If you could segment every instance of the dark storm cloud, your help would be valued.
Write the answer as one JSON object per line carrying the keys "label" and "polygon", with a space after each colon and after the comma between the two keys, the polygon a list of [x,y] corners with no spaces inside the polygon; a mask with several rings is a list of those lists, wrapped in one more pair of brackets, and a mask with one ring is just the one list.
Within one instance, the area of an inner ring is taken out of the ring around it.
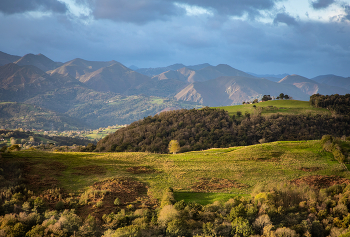
{"label": "dark storm cloud", "polygon": [[170,16],[179,14],[184,12],[174,6],[174,5],[171,1],[155,0],[117,0],[119,1],[111,0],[100,0],[98,1],[94,1],[92,5],[93,11],[94,16],[98,19],[107,19],[124,22],[143,23],[155,20],[164,20]]}
{"label": "dark storm cloud", "polygon": [[[144,1],[136,0],[132,4],[125,1],[97,0],[92,4],[94,0],[77,0],[77,5],[85,6],[85,2],[89,3],[92,11],[100,10],[101,18],[113,18],[113,21],[91,19],[88,23],[73,20],[61,14],[53,14],[43,17],[21,17],[20,15],[0,14],[0,32],[6,32],[0,39],[0,51],[21,56],[27,53],[41,53],[56,61],[68,61],[77,57],[93,61],[108,61],[113,59],[128,66],[133,64],[142,67],[151,67],[165,66],[176,63],[191,65],[208,62],[213,65],[224,63],[241,70],[259,73],[294,73],[311,77],[323,74],[335,74],[349,77],[350,73],[349,67],[350,61],[350,30],[348,23],[350,9],[349,4],[342,5],[345,10],[342,14],[343,21],[337,20],[327,22],[308,21],[290,16],[287,12],[277,14],[274,20],[274,24],[232,18],[228,16],[245,12],[249,10],[248,3],[237,3],[237,9],[231,9],[234,4],[227,0],[227,9],[214,1],[179,0],[178,3],[194,5],[208,9],[213,12],[213,16],[201,15],[194,17],[183,12],[176,12],[181,9],[168,0],[159,1],[153,0]],[[250,5],[252,9],[261,9],[271,7],[271,16],[275,10],[272,3],[259,6],[257,2],[252,1]],[[104,15],[105,9],[110,8],[110,15]],[[166,21],[157,21],[157,19],[169,19]],[[124,23],[131,22],[136,24]]]}
{"label": "dark storm cloud", "polygon": [[284,23],[288,25],[289,26],[297,25],[298,23],[295,18],[286,13],[278,13],[275,18],[273,22],[273,23],[277,25],[279,23]]}
{"label": "dark storm cloud", "polygon": [[324,9],[326,8],[335,2],[335,0],[318,0],[314,2],[311,3],[313,4],[311,4],[313,8],[317,10],[320,9]]}
{"label": "dark storm cloud", "polygon": [[1,0],[0,3],[0,12],[4,13],[10,15],[8,14],[24,13],[24,12],[40,10],[41,11],[45,11],[62,12],[60,13],[66,12],[67,9],[65,4],[61,3],[56,0]]}
{"label": "dark storm cloud", "polygon": [[243,16],[246,12],[251,18],[260,15],[259,11],[272,9],[275,5],[276,2],[281,0],[251,0],[247,1],[237,0],[218,0],[214,1],[210,0],[171,0],[167,1],[161,0],[103,0],[96,1],[90,0],[90,5],[93,10],[94,16],[98,19],[108,19],[116,21],[139,23],[144,23],[156,20],[164,20],[169,19],[170,16],[181,15],[185,14],[184,10],[176,6],[175,3],[186,4],[192,6],[196,6],[212,10],[214,14],[223,15]]}

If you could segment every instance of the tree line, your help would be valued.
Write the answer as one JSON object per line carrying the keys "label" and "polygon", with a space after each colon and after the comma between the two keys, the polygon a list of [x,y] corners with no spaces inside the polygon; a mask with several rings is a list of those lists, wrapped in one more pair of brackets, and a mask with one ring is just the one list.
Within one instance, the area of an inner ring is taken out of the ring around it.
{"label": "tree line", "polygon": [[325,95],[315,94],[310,97],[310,104],[315,107],[320,108],[326,108],[339,114],[343,114],[350,115],[350,94],[342,95],[337,94],[331,95]]}

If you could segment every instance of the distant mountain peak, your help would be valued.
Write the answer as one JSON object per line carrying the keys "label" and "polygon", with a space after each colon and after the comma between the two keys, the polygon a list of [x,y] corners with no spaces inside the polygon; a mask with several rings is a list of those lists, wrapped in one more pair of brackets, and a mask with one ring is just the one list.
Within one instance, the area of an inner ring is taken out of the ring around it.
{"label": "distant mountain peak", "polygon": [[311,80],[307,78],[296,74],[291,74],[293,75],[289,75],[281,79],[278,83],[284,83],[291,84],[303,82],[312,82],[316,83],[316,82]]}
{"label": "distant mountain peak", "polygon": [[30,53],[25,55],[16,61],[15,63],[21,66],[30,65],[31,65],[35,66],[44,71],[46,71],[53,70],[63,64],[61,63],[55,62],[49,58],[42,54],[37,54],[37,55]]}

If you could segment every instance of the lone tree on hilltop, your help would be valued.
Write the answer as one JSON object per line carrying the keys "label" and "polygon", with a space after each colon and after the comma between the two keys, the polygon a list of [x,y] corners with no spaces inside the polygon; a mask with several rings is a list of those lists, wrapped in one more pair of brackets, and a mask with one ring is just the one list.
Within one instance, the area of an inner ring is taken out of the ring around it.
{"label": "lone tree on hilltop", "polygon": [[176,151],[177,153],[180,149],[180,146],[178,141],[176,140],[171,140],[169,143],[169,144],[168,148],[170,153],[176,154]]}

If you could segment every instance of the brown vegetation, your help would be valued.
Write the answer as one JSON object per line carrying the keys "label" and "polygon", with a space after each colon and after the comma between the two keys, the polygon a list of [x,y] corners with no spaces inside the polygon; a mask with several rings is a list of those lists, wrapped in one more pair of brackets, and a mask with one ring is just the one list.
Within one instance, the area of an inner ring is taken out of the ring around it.
{"label": "brown vegetation", "polygon": [[74,169],[78,171],[74,172],[73,173],[73,174],[78,175],[96,175],[105,174],[106,172],[106,168],[101,166],[95,165],[89,165],[85,166],[75,167]]}
{"label": "brown vegetation", "polygon": [[350,184],[350,180],[348,179],[343,178],[334,175],[330,176],[315,175],[313,176],[306,176],[292,181],[290,182],[299,185],[306,184],[312,187],[317,189],[326,188],[334,185],[341,184]]}
{"label": "brown vegetation", "polygon": [[26,161],[24,164],[24,174],[27,185],[29,186],[31,190],[37,191],[44,188],[55,188],[58,186],[59,182],[56,177],[61,176],[61,174],[67,167],[60,162],[55,161],[38,163],[31,161]]}
{"label": "brown vegetation", "polygon": [[135,167],[130,167],[126,169],[128,173],[129,172],[135,174],[150,173],[154,173],[157,171],[153,169],[145,166],[133,166]]}
{"label": "brown vegetation", "polygon": [[216,178],[200,178],[198,182],[194,183],[191,188],[193,191],[200,192],[204,192],[223,191],[227,191],[232,188],[242,188],[247,186],[243,184],[241,184],[233,180]]}

